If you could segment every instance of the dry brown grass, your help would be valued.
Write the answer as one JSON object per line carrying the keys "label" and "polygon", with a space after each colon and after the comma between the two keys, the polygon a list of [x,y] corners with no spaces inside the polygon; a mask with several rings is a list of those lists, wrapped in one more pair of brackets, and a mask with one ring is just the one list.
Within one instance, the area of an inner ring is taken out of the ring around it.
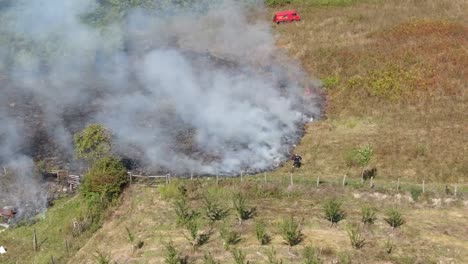
{"label": "dry brown grass", "polygon": [[365,1],[350,6],[318,7],[304,4],[286,7],[298,9],[303,18],[301,22],[275,26],[278,45],[299,60],[308,73],[323,80],[328,93],[327,120],[308,125],[307,134],[296,151],[306,156],[306,169],[312,174],[337,175],[349,173],[356,175],[358,170],[346,167],[343,160],[346,150],[369,142],[373,144],[376,151],[374,163],[379,171],[379,177],[394,179],[398,177],[421,181],[422,179],[446,182],[466,182],[468,175],[468,21],[468,1],[414,1],[391,0],[387,1]]}

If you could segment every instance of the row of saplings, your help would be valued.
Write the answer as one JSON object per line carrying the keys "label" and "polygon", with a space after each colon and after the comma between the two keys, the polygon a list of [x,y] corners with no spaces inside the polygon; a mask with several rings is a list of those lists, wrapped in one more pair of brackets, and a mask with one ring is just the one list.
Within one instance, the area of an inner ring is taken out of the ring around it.
{"label": "row of saplings", "polygon": [[[225,220],[231,210],[235,211],[239,226],[245,221],[253,218],[256,214],[256,208],[247,206],[246,199],[242,193],[236,193],[232,195],[232,208],[224,208],[213,195],[206,195],[202,197],[203,207],[198,211],[192,209],[186,197],[186,190],[182,187],[178,187],[183,195],[172,203],[175,212],[178,226],[186,229],[187,233],[186,237],[189,241],[194,252],[208,242],[210,238],[214,233],[214,222]],[[218,231],[225,249],[230,251],[236,264],[243,264],[250,263],[241,249],[231,247],[241,242],[241,234],[235,230],[224,221]],[[284,241],[290,248],[301,243],[305,239],[299,224],[292,216],[284,219],[278,225],[278,230]],[[342,203],[336,199],[330,199],[323,206],[324,217],[329,221],[332,227],[345,218],[345,213],[342,209]],[[166,251],[165,264],[180,264],[189,263],[188,256],[181,256],[171,241],[165,244]],[[255,231],[256,237],[260,245],[268,245],[271,241],[271,237],[266,228],[266,224],[262,221],[255,221]],[[349,226],[347,231],[352,247],[356,249],[362,248],[366,242],[358,228]],[[405,220],[400,212],[396,209],[391,209],[384,219],[394,230],[404,224]],[[304,248],[303,257],[303,264],[321,263],[319,255],[315,249],[309,246]],[[372,225],[376,220],[376,210],[368,206],[362,207],[361,221],[366,225]],[[267,263],[279,264],[284,262],[277,258],[275,251],[271,248],[265,252],[267,257]],[[203,259],[205,264],[213,264],[218,263],[210,253],[205,253]],[[389,241],[385,247],[388,254],[392,251],[393,245]],[[206,219],[209,224],[207,229],[202,225]]]}

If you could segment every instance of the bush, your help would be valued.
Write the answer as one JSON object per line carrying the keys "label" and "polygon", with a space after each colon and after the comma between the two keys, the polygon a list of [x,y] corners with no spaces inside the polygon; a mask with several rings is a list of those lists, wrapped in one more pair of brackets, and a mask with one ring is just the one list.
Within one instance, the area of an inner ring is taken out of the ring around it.
{"label": "bush", "polygon": [[128,240],[132,246],[132,250],[133,252],[138,249],[142,248],[144,244],[144,242],[140,240],[136,240],[135,236],[134,235],[128,227],[125,227],[127,234],[127,236]]}
{"label": "bush", "polygon": [[192,244],[192,248],[195,250],[208,242],[209,238],[210,238],[211,232],[205,232],[201,230],[201,223],[199,218],[195,217],[188,221],[185,225],[189,233],[189,237],[187,237],[191,243]]}
{"label": "bush", "polygon": [[254,217],[256,209],[257,208],[247,208],[246,201],[245,197],[240,193],[238,193],[233,196],[233,205],[240,223],[241,225],[243,220],[247,220]]}
{"label": "bush", "polygon": [[89,172],[85,174],[81,190],[85,197],[90,197],[96,194],[102,198],[106,198],[107,201],[113,201],[119,196],[127,182],[127,172],[120,160],[114,157],[106,157],[96,161]]}
{"label": "bush", "polygon": [[320,264],[321,262],[317,250],[310,246],[306,246],[303,251],[304,264]]}
{"label": "bush", "polygon": [[335,199],[330,199],[332,200],[329,200],[324,204],[323,209],[325,214],[325,218],[331,222],[331,226],[338,223],[339,222],[345,218],[345,214],[343,210],[341,208],[342,203],[339,201]]}
{"label": "bush", "polygon": [[374,223],[376,219],[376,211],[374,208],[367,206],[363,206],[361,212],[361,223],[362,221],[365,225],[366,224],[370,225]]}
{"label": "bush", "polygon": [[399,227],[402,225],[406,222],[401,213],[396,209],[392,209],[387,213],[387,217],[384,220],[394,229]]}
{"label": "bush", "polygon": [[203,201],[205,208],[206,217],[212,222],[221,220],[225,218],[228,215],[229,209],[223,209],[220,203],[217,202],[214,198],[209,196],[205,196],[203,200]]}
{"label": "bush", "polygon": [[231,229],[231,227],[225,224],[221,229],[220,231],[220,235],[224,242],[223,244],[225,249],[229,249],[229,246],[237,244],[241,241],[240,234],[237,232]]}
{"label": "bush", "polygon": [[240,249],[236,249],[232,251],[231,252],[231,253],[234,259],[235,263],[236,264],[248,264],[251,262],[247,261],[246,260],[246,256],[244,252]]}
{"label": "bush", "polygon": [[302,241],[304,237],[298,223],[291,217],[289,218],[284,218],[283,220],[279,225],[280,234],[286,242],[286,244],[290,246],[294,246],[298,244]]}
{"label": "bush", "polygon": [[177,224],[180,226],[186,226],[187,223],[193,220],[198,217],[198,213],[190,209],[186,199],[182,198],[183,199],[175,200],[173,204],[177,219]]}
{"label": "bush", "polygon": [[188,263],[188,261],[186,257],[185,258],[181,257],[181,255],[174,246],[172,242],[164,244],[166,252],[165,254],[164,263],[167,264],[184,264]]}
{"label": "bush", "polygon": [[422,188],[416,187],[411,187],[410,189],[410,193],[412,198],[414,201],[418,201],[420,196],[421,196],[422,192]]}
{"label": "bush", "polygon": [[276,257],[276,252],[272,246],[270,249],[265,252],[267,257],[267,263],[270,264],[282,264],[283,262],[283,260]]}
{"label": "bush", "polygon": [[362,238],[362,236],[361,232],[357,228],[350,226],[347,231],[348,235],[350,239],[351,244],[353,248],[358,249],[362,248],[365,244],[365,239]]}
{"label": "bush", "polygon": [[258,221],[255,225],[256,236],[261,245],[266,245],[270,243],[271,239],[267,232],[266,231],[266,227],[264,222]]}
{"label": "bush", "polygon": [[94,256],[95,259],[98,264],[109,264],[111,263],[111,259],[109,255],[98,250],[97,250],[95,255]]}

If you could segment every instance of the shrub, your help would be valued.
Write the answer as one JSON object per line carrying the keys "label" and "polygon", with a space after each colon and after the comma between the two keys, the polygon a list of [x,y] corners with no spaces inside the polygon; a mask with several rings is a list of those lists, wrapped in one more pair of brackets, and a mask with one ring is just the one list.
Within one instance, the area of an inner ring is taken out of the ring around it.
{"label": "shrub", "polygon": [[339,201],[335,199],[330,199],[332,200],[329,200],[324,204],[323,209],[325,214],[325,218],[331,222],[331,226],[338,223],[339,222],[345,218],[345,214],[343,210],[341,208],[342,203]]}
{"label": "shrub", "polygon": [[298,223],[291,217],[289,218],[284,218],[282,222],[279,225],[280,234],[286,242],[286,244],[290,246],[294,246],[300,243],[303,239],[303,235]]}
{"label": "shrub", "polygon": [[306,246],[303,251],[303,259],[304,259],[303,263],[306,264],[320,264],[321,262],[317,250],[310,246]]}
{"label": "shrub", "polygon": [[393,251],[395,246],[393,242],[390,240],[386,240],[384,245],[385,249],[385,251],[387,254],[391,254]]}
{"label": "shrub", "polygon": [[361,212],[361,223],[362,221],[365,225],[366,224],[370,225],[374,223],[376,219],[376,211],[374,208],[367,206],[363,206]]}
{"label": "shrub", "polygon": [[99,124],[92,124],[87,126],[84,130],[79,133],[75,134],[74,138],[75,148],[75,154],[77,157],[85,159],[89,161],[93,161],[102,158],[110,153],[111,147],[111,135],[107,129],[103,126]]}
{"label": "shrub", "polygon": [[174,246],[172,242],[164,244],[166,252],[165,254],[164,263],[167,264],[184,264],[188,263],[188,261],[186,257],[185,258],[181,257],[181,255]]}
{"label": "shrub", "polygon": [[96,161],[89,172],[85,174],[81,190],[85,197],[89,197],[97,193],[101,198],[105,198],[109,201],[113,201],[119,196],[127,182],[127,172],[120,160],[114,157],[106,157]]}
{"label": "shrub", "polygon": [[201,225],[200,220],[197,216],[186,223],[185,225],[190,235],[186,238],[192,243],[192,248],[195,250],[208,242],[209,238],[210,238],[211,232],[205,232],[201,230]]}
{"label": "shrub", "polygon": [[220,203],[217,202],[214,198],[209,196],[205,196],[203,200],[206,216],[211,222],[218,221],[223,219],[228,215],[229,209],[223,209]]}
{"label": "shrub", "polygon": [[394,229],[399,227],[405,223],[406,222],[401,213],[396,209],[392,209],[387,213],[387,217],[384,220]]}
{"label": "shrub", "polygon": [[266,245],[270,243],[271,239],[266,230],[266,226],[264,222],[260,221],[257,221],[255,225],[256,236],[261,245]]}
{"label": "shrub", "polygon": [[134,251],[143,247],[144,243],[144,242],[140,240],[136,240],[135,236],[134,235],[128,227],[125,227],[127,234],[128,241],[129,241],[132,246],[132,251]]}
{"label": "shrub", "polygon": [[244,196],[240,193],[238,193],[233,196],[233,205],[240,223],[241,225],[243,220],[247,220],[254,217],[256,209],[257,208],[247,208],[246,200]]}
{"label": "shrub", "polygon": [[193,220],[197,217],[198,217],[198,213],[190,209],[186,199],[182,198],[183,199],[175,200],[173,204],[177,219],[177,224],[180,226],[184,226],[189,222]]}
{"label": "shrub", "polygon": [[247,261],[246,260],[246,256],[244,252],[240,249],[234,249],[231,253],[234,259],[235,263],[236,264],[248,264],[251,262]]}
{"label": "shrub", "polygon": [[276,257],[276,252],[272,246],[270,249],[265,252],[267,256],[267,263],[270,264],[282,264],[283,262],[283,260]]}
{"label": "shrub", "polygon": [[95,255],[94,256],[95,259],[98,264],[109,264],[111,263],[111,259],[109,255],[98,250],[97,250]]}
{"label": "shrub", "polygon": [[362,248],[365,244],[365,239],[362,238],[362,236],[361,232],[357,228],[350,226],[347,230],[348,236],[350,239],[351,244],[353,248],[358,249]]}
{"label": "shrub", "polygon": [[339,76],[335,75],[331,75],[333,76],[329,76],[323,79],[322,82],[323,86],[327,89],[332,89],[336,87],[339,83],[340,81]]}
{"label": "shrub", "polygon": [[224,242],[225,243],[223,243],[226,250],[227,248],[228,250],[229,246],[234,245],[240,242],[241,241],[240,234],[237,232],[231,229],[231,227],[226,224],[221,228],[220,233],[220,235]]}
{"label": "shrub", "polygon": [[414,201],[418,201],[420,196],[421,196],[422,192],[422,188],[416,187],[411,187],[410,189],[410,193],[412,198]]}

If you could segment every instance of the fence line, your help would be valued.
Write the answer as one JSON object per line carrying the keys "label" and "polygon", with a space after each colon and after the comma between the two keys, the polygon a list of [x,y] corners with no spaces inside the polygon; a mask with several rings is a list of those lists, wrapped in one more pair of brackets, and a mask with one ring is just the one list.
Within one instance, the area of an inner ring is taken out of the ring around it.
{"label": "fence line", "polygon": [[[340,176],[332,176],[321,178],[318,174],[316,178],[302,174],[298,174],[291,172],[282,174],[274,173],[275,177],[267,177],[267,172],[248,176],[247,172],[243,171],[234,176],[221,176],[217,170],[215,175],[196,175],[192,172],[188,175],[173,175],[169,174],[163,175],[142,175],[129,173],[130,184],[134,183],[133,179],[143,179],[154,180],[157,186],[157,179],[162,179],[161,184],[169,184],[171,181],[171,177],[193,180],[200,177],[207,178],[215,178],[217,185],[224,180],[234,180],[238,178],[240,183],[250,182],[254,182],[266,184],[270,183],[291,186],[315,186],[315,188],[339,186],[343,188],[361,188],[394,190],[398,192],[402,191],[429,192],[444,193],[457,196],[463,193],[468,193],[468,185],[463,185],[458,183],[450,184],[444,184],[436,183],[428,184],[424,178],[420,183],[414,182],[404,182],[397,178],[396,181],[376,181],[373,176],[368,180],[362,181],[361,177],[357,178],[350,178],[346,175]],[[368,187],[363,183],[368,182]]]}

